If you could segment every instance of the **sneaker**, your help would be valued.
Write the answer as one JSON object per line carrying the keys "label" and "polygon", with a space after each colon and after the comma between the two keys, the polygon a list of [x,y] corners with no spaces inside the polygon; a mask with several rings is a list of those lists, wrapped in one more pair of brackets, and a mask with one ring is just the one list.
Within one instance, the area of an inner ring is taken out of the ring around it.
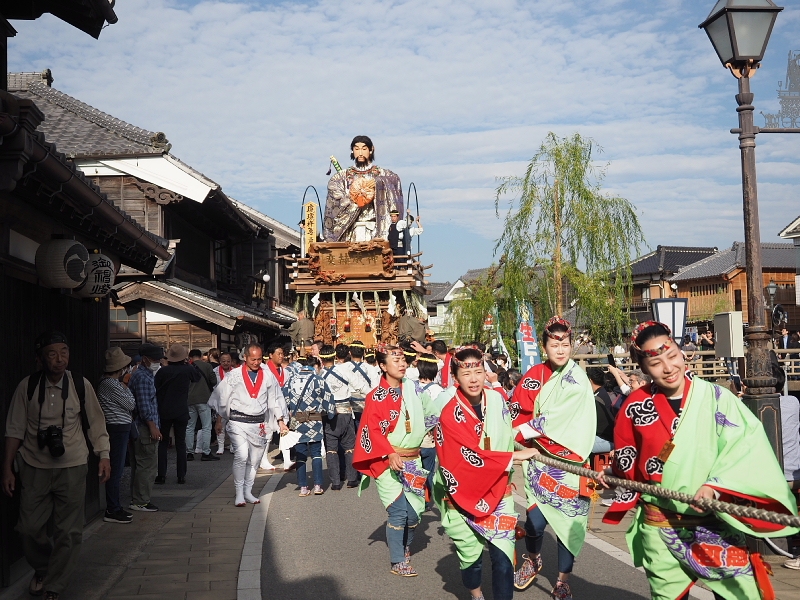
{"label": "sneaker", "polygon": [[795,558],[791,559],[784,562],[783,565],[786,568],[796,570],[800,570],[800,556]]}
{"label": "sneaker", "polygon": [[555,600],[573,600],[570,587],[567,582],[559,580],[556,583],[556,585],[551,593],[551,597]]}
{"label": "sneaker", "polygon": [[321,486],[317,485],[315,485],[313,489],[314,496],[315,495],[320,495],[324,494],[324,490]]}
{"label": "sneaker", "polygon": [[202,454],[201,461],[219,461],[220,459],[219,457],[210,453],[208,454]]}
{"label": "sneaker", "polygon": [[194,454],[192,453],[187,453],[187,461],[194,461],[195,459]]}
{"label": "sneaker", "polygon": [[301,487],[301,489],[299,495],[301,497],[306,497],[311,495],[311,490],[307,487]]}
{"label": "sneaker", "polygon": [[514,586],[516,590],[523,591],[532,585],[537,575],[542,569],[542,561],[541,556],[537,556],[535,560],[530,558],[526,553],[522,555],[523,561],[522,566],[514,573]]}
{"label": "sneaker", "polygon": [[132,522],[132,515],[121,510],[113,512],[106,510],[103,518],[104,522],[126,524]]}
{"label": "sneaker", "polygon": [[155,481],[154,479],[154,484],[162,485],[165,484],[165,477],[163,476],[156,476]]}
{"label": "sneaker", "polygon": [[30,581],[29,586],[29,594],[32,596],[40,596],[44,594],[43,586],[43,582],[45,575],[34,574]]}
{"label": "sneaker", "polygon": [[159,510],[157,506],[149,502],[145,504],[133,504],[133,503],[129,505],[129,509],[136,511],[147,512],[156,512]]}
{"label": "sneaker", "polygon": [[404,577],[414,577],[418,575],[417,571],[407,562],[393,564],[390,572],[393,574]]}

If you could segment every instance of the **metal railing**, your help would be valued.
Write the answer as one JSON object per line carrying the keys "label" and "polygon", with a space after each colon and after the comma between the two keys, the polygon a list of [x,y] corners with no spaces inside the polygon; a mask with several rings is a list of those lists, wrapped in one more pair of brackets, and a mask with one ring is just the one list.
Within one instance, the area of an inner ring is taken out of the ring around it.
{"label": "metal railing", "polygon": [[[729,380],[728,369],[724,358],[717,358],[713,351],[696,351],[692,353],[688,353],[689,357],[687,364],[692,371],[702,378],[718,382]],[[795,388],[791,381],[800,381],[800,349],[774,350],[781,365],[785,370],[790,381],[790,388]],[[607,361],[606,355],[598,354],[575,354],[572,358],[583,368],[606,365]],[[628,374],[638,366],[630,361],[630,355],[626,353],[622,355],[615,355],[615,359],[619,368]]]}

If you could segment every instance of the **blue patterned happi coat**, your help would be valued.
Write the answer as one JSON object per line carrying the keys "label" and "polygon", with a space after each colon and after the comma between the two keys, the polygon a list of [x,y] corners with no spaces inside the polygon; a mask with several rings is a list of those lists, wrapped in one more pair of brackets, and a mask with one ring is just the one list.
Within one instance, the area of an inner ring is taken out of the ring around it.
{"label": "blue patterned happi coat", "polygon": [[[325,381],[317,375],[313,367],[303,367],[296,375],[292,376],[282,389],[291,417],[295,416],[297,412],[319,412],[331,419],[336,415],[333,395]],[[301,434],[300,443],[323,441],[324,436],[323,421],[307,421],[302,423],[297,423],[295,430]]]}

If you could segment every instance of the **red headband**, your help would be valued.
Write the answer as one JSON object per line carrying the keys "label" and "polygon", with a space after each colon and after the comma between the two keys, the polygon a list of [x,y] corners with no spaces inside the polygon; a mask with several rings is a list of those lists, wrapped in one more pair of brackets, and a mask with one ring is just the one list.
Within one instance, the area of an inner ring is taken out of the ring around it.
{"label": "red headband", "polygon": [[[559,316],[553,316],[547,323],[544,328],[545,331],[548,337],[560,341],[566,339],[571,336],[572,331],[570,323]],[[556,333],[551,331],[551,327],[557,324],[566,328],[566,332],[562,333]]]}
{"label": "red headband", "polygon": [[643,356],[656,357],[666,352],[672,347],[671,340],[666,342],[657,348],[649,350],[643,350],[637,345],[636,340],[642,332],[651,327],[656,326],[661,326],[667,331],[667,335],[671,338],[671,330],[667,325],[653,320],[643,322],[637,325],[632,332],[631,343],[632,346],[637,353]]}

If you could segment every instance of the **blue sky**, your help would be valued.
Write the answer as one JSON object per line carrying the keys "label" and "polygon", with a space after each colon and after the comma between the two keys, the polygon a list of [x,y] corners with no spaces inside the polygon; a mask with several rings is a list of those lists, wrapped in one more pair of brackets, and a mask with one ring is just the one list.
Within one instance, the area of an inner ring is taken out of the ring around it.
{"label": "blue sky", "polygon": [[[454,280],[466,270],[488,265],[503,223],[494,212],[496,177],[520,174],[549,130],[566,137],[576,131],[597,141],[605,150],[599,162],[609,162],[606,191],[628,198],[637,207],[649,247],[670,244],[726,247],[743,236],[738,142],[728,129],[737,126],[735,107],[736,81],[719,63],[704,32],[696,28],[714,4],[714,0],[598,1],[429,0],[262,2],[140,0],[116,4],[119,23],[105,28],[98,41],[51,17],[13,23],[19,34],[9,42],[9,70],[31,71],[52,68],[55,87],[117,117],[147,129],[166,132],[173,153],[219,183],[227,193],[289,224],[297,223],[303,190],[313,184],[324,198],[329,154],[348,164],[350,139],[359,133],[371,136],[376,145],[377,163],[398,173],[406,190],[412,180],[419,192],[425,264],[434,263],[432,281]],[[800,135],[761,135],[757,149],[762,241],[778,241],[777,232],[798,215]],[[800,47],[800,10],[794,2],[780,15],[761,70],[752,81],[757,111],[777,112],[777,82],[785,77],[787,53]]]}

